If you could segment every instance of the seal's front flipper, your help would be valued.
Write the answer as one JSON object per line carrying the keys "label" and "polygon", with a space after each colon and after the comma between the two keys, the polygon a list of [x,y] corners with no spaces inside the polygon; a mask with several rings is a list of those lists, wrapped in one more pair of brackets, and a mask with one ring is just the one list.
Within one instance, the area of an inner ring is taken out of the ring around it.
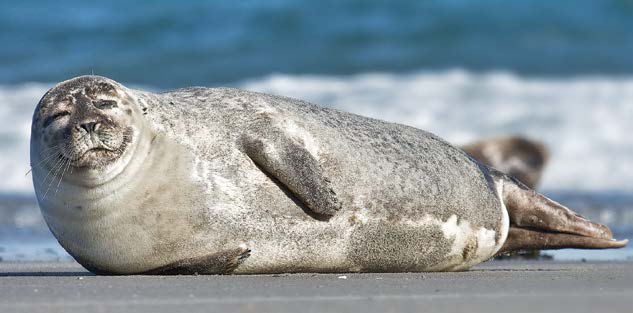
{"label": "seal's front flipper", "polygon": [[497,184],[502,184],[503,191],[501,199],[505,205],[510,219],[510,228],[508,237],[500,252],[506,252],[527,249],[550,249],[573,248],[596,249],[619,248],[626,246],[627,240],[617,241],[612,238],[612,232],[607,226],[593,222],[552,200],[526,187],[522,183],[511,177],[492,169],[491,174]]}
{"label": "seal's front flipper", "polygon": [[235,270],[244,260],[250,256],[251,250],[246,248],[237,248],[223,251],[207,256],[182,260],[140,274],[149,275],[198,275],[221,274],[229,274]]}
{"label": "seal's front flipper", "polygon": [[289,137],[279,130],[267,128],[265,132],[260,130],[257,134],[245,134],[242,138],[242,147],[245,152],[263,171],[272,176],[288,189],[288,191],[310,210],[314,218],[321,219],[326,219],[332,216],[341,208],[341,204],[332,188],[330,180],[325,175],[318,161],[302,144]]}

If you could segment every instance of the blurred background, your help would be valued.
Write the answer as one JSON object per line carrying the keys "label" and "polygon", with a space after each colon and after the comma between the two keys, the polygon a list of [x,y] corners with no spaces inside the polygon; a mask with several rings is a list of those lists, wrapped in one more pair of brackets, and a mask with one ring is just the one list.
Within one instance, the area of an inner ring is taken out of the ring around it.
{"label": "blurred background", "polygon": [[[53,84],[79,75],[92,74],[107,76],[129,86],[159,91],[188,86],[229,86],[301,98],[323,105],[425,129],[457,144],[499,135],[523,135],[546,143],[551,153],[539,190],[591,218],[610,225],[618,238],[633,238],[633,1],[620,0],[528,1],[368,1],[321,0],[317,1],[223,1],[53,1],[5,0],[0,3],[0,260],[66,260],[70,258],[51,236],[42,219],[34,197],[29,169],[29,143],[31,116],[38,100]],[[555,259],[633,259],[633,248],[608,251],[580,251],[564,250],[553,253]]]}

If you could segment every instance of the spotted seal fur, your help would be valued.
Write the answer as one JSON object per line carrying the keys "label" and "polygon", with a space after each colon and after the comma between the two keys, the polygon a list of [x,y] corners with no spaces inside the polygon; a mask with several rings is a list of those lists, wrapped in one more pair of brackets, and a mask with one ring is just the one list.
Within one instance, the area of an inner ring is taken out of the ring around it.
{"label": "spotted seal fur", "polygon": [[36,107],[32,122],[31,159],[34,186],[43,216],[59,243],[80,263],[93,272],[105,274],[192,274],[308,272],[441,271],[464,270],[501,252],[529,247],[548,248],[574,247],[597,248],[623,247],[627,242],[613,240],[608,228],[587,220],[526,187],[509,176],[485,166],[433,134],[412,127],[372,119],[284,97],[227,88],[188,88],[165,93],[153,93],[130,89],[105,77],[83,76],[60,83],[47,92]]}

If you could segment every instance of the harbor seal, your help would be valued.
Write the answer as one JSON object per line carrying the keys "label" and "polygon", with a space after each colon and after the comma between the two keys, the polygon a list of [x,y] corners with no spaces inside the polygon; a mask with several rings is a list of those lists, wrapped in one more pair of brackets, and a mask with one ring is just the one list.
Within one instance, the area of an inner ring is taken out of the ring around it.
{"label": "harbor seal", "polygon": [[499,253],[524,248],[618,248],[627,242],[613,240],[609,228],[585,219],[528,188],[511,177],[474,161],[469,155],[432,134],[412,127],[376,120],[288,98],[228,88],[187,88],[165,93],[153,93],[130,89],[106,77],[83,76],[59,83],[47,92],[38,103],[32,120],[31,163],[35,192],[45,221],[61,245],[85,268],[98,274],[199,274],[307,272],[392,272],[465,270]]}
{"label": "harbor seal", "polygon": [[465,151],[479,162],[492,167],[517,179],[530,188],[535,189],[542,176],[543,170],[549,158],[548,149],[544,143],[519,136],[505,136],[481,140],[461,146],[461,149]]}

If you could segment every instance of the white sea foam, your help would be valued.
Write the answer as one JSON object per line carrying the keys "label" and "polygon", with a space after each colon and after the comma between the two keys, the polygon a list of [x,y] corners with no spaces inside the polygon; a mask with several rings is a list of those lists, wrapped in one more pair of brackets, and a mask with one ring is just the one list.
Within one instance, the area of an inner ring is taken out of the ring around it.
{"label": "white sea foam", "polygon": [[[423,72],[408,74],[369,73],[350,76],[274,75],[252,80],[237,84],[241,88],[295,97],[359,114],[410,125],[431,131],[452,142],[459,144],[485,137],[509,134],[521,134],[546,142],[551,149],[551,161],[545,173],[542,188],[552,190],[614,191],[633,191],[633,110],[633,77],[581,77],[558,79],[528,78],[500,72],[478,74],[457,70],[441,72]],[[25,175],[29,167],[29,139],[31,115],[38,100],[52,84],[28,84],[0,87],[0,193],[32,193],[31,177]]]}
{"label": "white sea foam", "polygon": [[22,85],[12,86],[0,86],[0,193],[33,193],[32,181],[30,175],[25,175],[30,168],[29,163],[29,147],[31,120],[34,108],[41,97],[52,84],[27,83]]}

